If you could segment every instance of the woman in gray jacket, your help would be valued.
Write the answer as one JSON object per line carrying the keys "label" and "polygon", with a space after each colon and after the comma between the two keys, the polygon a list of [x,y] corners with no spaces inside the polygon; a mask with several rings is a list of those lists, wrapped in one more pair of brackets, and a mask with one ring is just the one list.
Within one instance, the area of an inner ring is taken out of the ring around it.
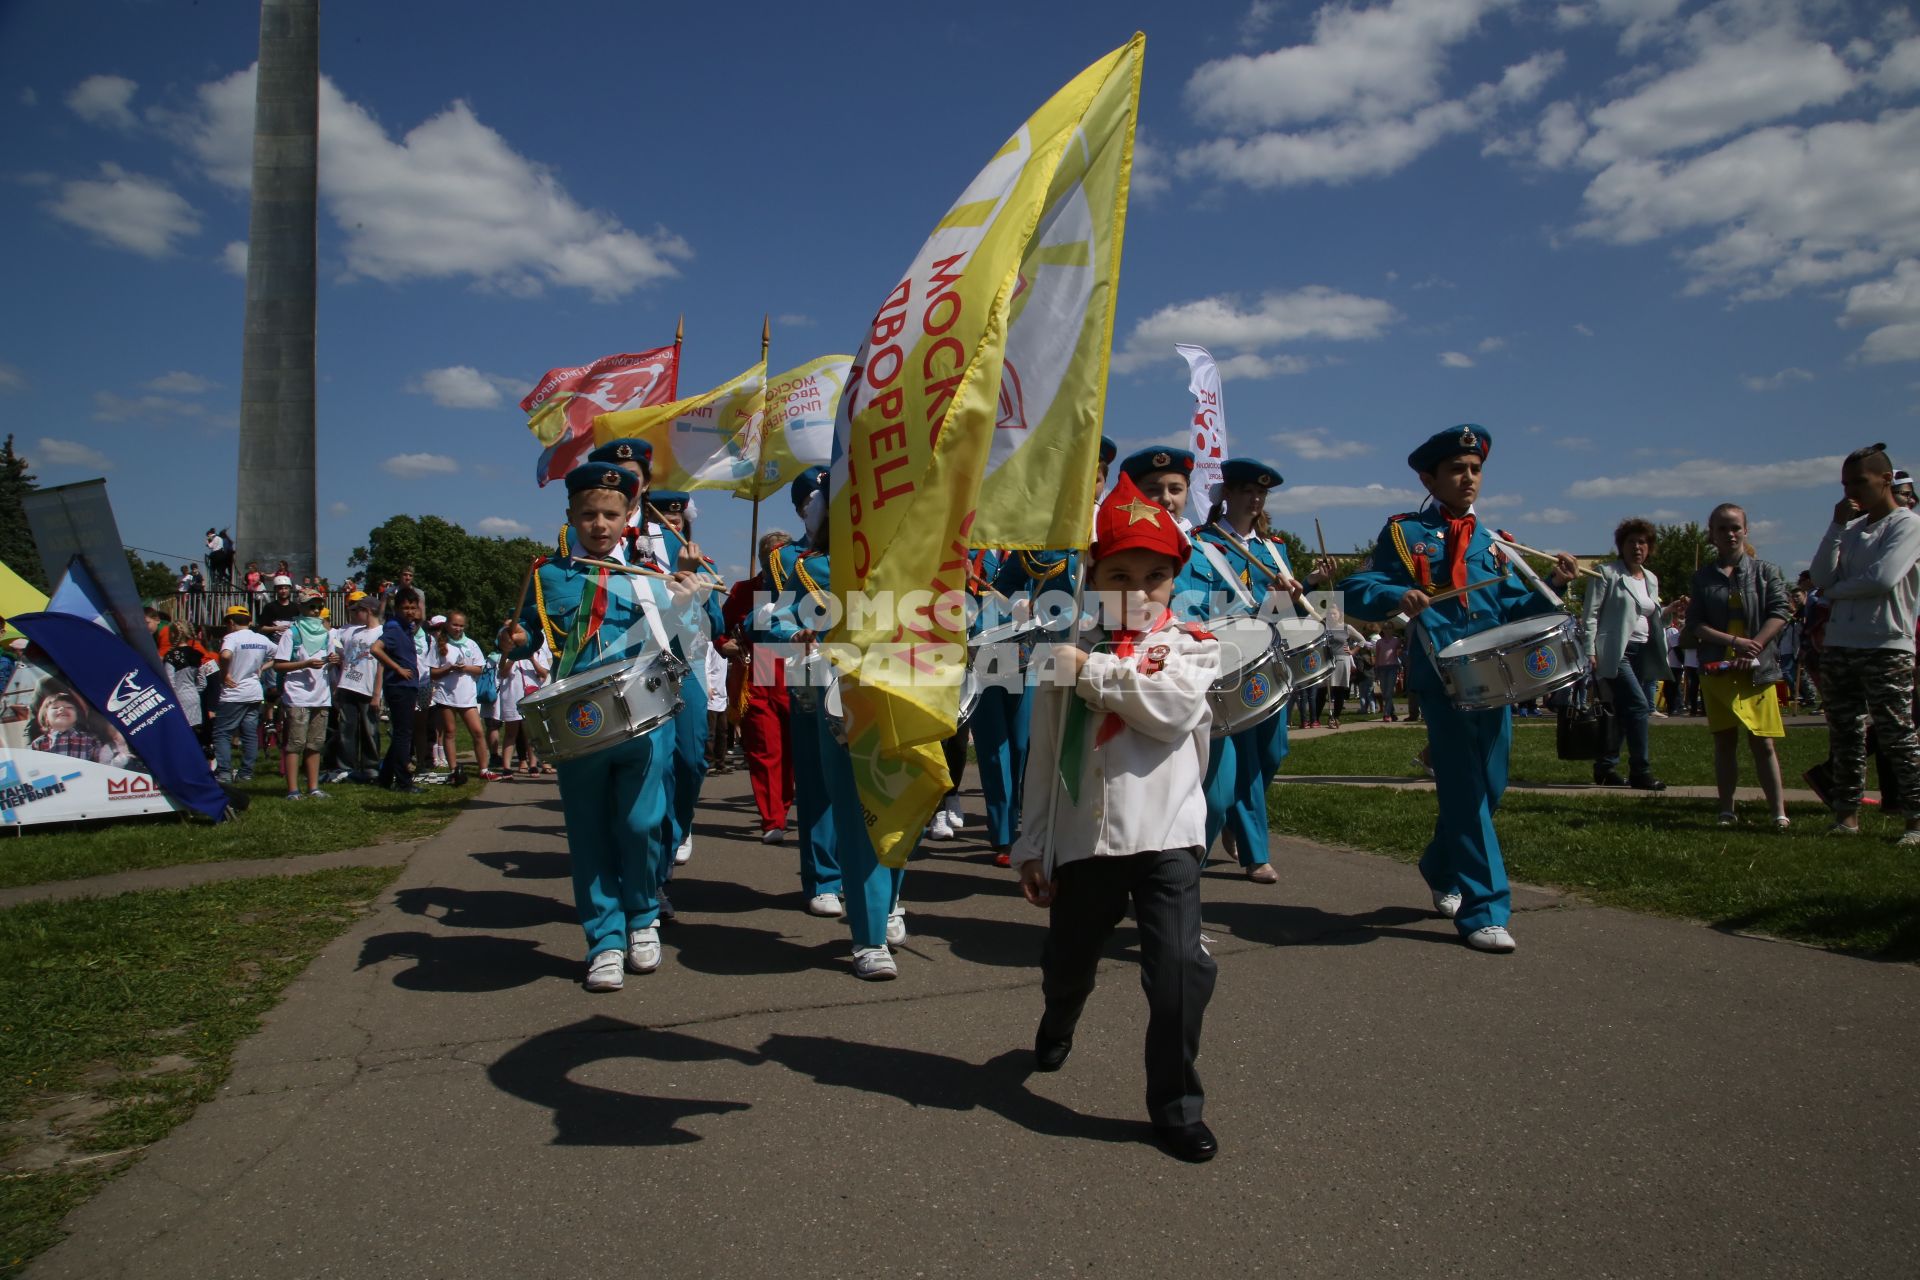
{"label": "woman in gray jacket", "polygon": [[[1649,521],[1637,517],[1622,521],[1613,534],[1619,558],[1598,568],[1599,579],[1587,583],[1582,611],[1586,642],[1601,698],[1612,706],[1612,730],[1606,753],[1594,761],[1595,785],[1630,786],[1643,790],[1662,791],[1666,785],[1651,775],[1649,725],[1652,708],[1646,692],[1656,682],[1672,680],[1665,642],[1665,620],[1686,598],[1662,607],[1658,577],[1646,566],[1655,544],[1655,528]],[[1622,779],[1616,770],[1623,738],[1631,761],[1628,778]]]}
{"label": "woman in gray jacket", "polygon": [[1707,722],[1714,736],[1715,771],[1720,803],[1720,825],[1736,824],[1734,796],[1738,778],[1737,738],[1746,730],[1758,777],[1778,830],[1788,827],[1775,739],[1786,736],[1774,685],[1782,679],[1775,643],[1792,612],[1784,577],[1776,565],[1755,559],[1746,543],[1747,517],[1742,507],[1723,503],[1711,513],[1707,532],[1717,560],[1695,571],[1683,645],[1698,645]]}

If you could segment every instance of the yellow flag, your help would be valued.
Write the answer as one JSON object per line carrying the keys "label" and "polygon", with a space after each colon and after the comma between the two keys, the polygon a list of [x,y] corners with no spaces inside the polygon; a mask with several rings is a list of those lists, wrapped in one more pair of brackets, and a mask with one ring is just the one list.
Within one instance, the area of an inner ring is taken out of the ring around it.
{"label": "yellow flag", "polygon": [[650,479],[654,488],[673,490],[732,488],[753,482],[761,422],[765,410],[766,366],[764,359],[730,381],[699,395],[667,403],[597,415],[593,420],[595,445],[622,438],[645,438],[654,448]]}
{"label": "yellow flag", "polygon": [[843,603],[862,597],[831,632],[829,653],[846,668],[842,691],[855,776],[875,850],[887,865],[900,866],[949,783],[939,743],[954,731],[965,656],[965,560],[970,546],[1083,547],[1088,537],[1144,45],[1140,34],[1072,80],[1016,131],[954,203],[877,313],[851,371],[836,428],[831,517],[832,584]]}
{"label": "yellow flag", "polygon": [[754,455],[759,461],[752,481],[736,489],[737,496],[758,501],[785,487],[807,466],[828,464],[831,459],[834,423],[853,359],[850,355],[827,355],[767,379],[766,411]]}

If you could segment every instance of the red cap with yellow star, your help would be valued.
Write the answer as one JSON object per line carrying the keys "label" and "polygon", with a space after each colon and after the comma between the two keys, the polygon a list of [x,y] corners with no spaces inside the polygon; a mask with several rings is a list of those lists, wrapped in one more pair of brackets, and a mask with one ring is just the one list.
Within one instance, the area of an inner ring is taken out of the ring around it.
{"label": "red cap with yellow star", "polygon": [[1188,541],[1172,515],[1161,507],[1145,498],[1130,476],[1123,474],[1096,510],[1091,558],[1097,561],[1124,550],[1140,548],[1156,551],[1184,564],[1189,552]]}

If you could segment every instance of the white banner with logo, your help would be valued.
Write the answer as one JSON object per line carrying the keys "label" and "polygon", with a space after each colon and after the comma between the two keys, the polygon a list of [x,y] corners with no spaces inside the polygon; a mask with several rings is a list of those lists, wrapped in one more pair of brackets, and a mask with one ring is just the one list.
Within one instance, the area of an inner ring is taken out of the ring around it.
{"label": "white banner with logo", "polygon": [[53,822],[87,821],[178,811],[111,723],[56,674],[23,660],[15,667],[0,700],[0,825],[21,826]]}
{"label": "white banner with logo", "polygon": [[1215,360],[1203,346],[1176,343],[1175,349],[1188,363],[1190,371],[1189,390],[1196,398],[1189,446],[1196,459],[1189,494],[1188,517],[1195,526],[1203,524],[1208,517],[1214,489],[1221,481],[1222,465],[1227,456],[1227,435],[1221,382]]}

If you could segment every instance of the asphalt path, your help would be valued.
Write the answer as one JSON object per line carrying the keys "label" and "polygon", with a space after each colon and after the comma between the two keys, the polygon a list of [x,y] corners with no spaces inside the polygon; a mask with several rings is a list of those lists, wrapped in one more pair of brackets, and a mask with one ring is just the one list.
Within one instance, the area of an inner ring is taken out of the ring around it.
{"label": "asphalt path", "polygon": [[910,936],[894,983],[854,980],[845,926],[802,913],[794,847],[758,843],[742,773],[710,779],[693,857],[672,887],[681,922],[665,931],[665,966],[613,995],[586,995],[556,788],[547,780],[493,784],[440,835],[417,846],[390,894],[304,974],[240,1053],[223,1092],[67,1221],[70,1237],[31,1268],[33,1277],[225,1277],[1187,1274],[1912,1277],[1920,1263],[1919,971],[1518,890],[1512,957],[1464,949],[1411,868],[1374,855],[1275,838],[1279,885],[1258,887],[1218,862],[1205,879],[1207,931],[1221,968],[1199,1064],[1223,1154],[1205,1167],[1180,1164],[1152,1145],[1142,1109],[1144,1012],[1123,924],[1065,1071],[1029,1075],[1043,918],[990,863],[978,827],[907,873]]}

